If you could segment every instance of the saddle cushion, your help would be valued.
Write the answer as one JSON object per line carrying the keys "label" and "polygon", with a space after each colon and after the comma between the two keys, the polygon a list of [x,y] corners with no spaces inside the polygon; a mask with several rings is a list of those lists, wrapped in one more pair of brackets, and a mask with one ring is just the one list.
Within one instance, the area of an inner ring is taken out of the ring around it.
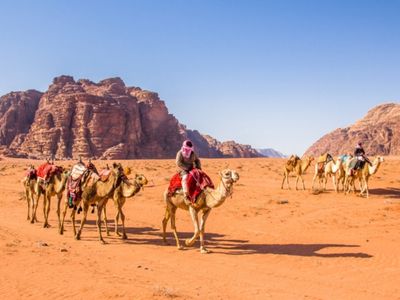
{"label": "saddle cushion", "polygon": [[37,170],[37,176],[41,178],[46,179],[52,174],[56,172],[57,171],[57,167],[56,166],[49,163],[45,163],[45,164],[40,165]]}
{"label": "saddle cushion", "polygon": [[100,178],[100,180],[104,182],[105,181],[107,181],[111,173],[111,170],[106,169],[102,169],[104,170],[101,170],[99,174]]}
{"label": "saddle cushion", "polygon": [[[214,184],[213,184],[211,179],[206,173],[199,169],[192,169],[189,173],[187,177],[188,192],[191,202],[194,203],[201,192],[207,187],[214,188]],[[182,181],[180,173],[176,173],[171,179],[170,184],[168,190],[168,194],[171,196],[180,189],[182,189]]]}
{"label": "saddle cushion", "polygon": [[74,165],[71,171],[71,176],[73,180],[77,180],[78,178],[82,176],[87,169],[83,164],[78,164]]}

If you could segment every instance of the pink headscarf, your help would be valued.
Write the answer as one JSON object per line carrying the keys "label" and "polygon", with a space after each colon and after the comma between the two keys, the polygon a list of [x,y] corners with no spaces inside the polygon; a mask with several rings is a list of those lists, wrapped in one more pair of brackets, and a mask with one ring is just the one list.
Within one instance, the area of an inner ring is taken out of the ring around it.
{"label": "pink headscarf", "polygon": [[192,142],[189,140],[185,140],[183,143],[181,150],[182,152],[183,157],[187,159],[191,157],[190,156],[194,149]]}

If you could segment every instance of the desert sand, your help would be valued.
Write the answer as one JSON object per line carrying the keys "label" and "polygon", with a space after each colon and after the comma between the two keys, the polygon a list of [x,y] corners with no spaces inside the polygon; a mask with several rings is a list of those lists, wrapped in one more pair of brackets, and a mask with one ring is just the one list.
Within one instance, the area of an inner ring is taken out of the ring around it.
{"label": "desert sand", "polygon": [[[0,162],[0,254],[0,299],[9,299],[205,299],[400,299],[400,177],[400,158],[389,157],[370,181],[370,199],[335,193],[329,180],[327,192],[312,194],[310,190],[313,167],[305,174],[306,191],[280,190],[284,159],[203,159],[203,169],[218,183],[218,170],[228,167],[238,170],[240,177],[232,197],[222,206],[213,210],[208,220],[206,231],[207,246],[213,253],[200,255],[197,242],[194,247],[180,251],[176,249],[171,231],[168,225],[169,245],[163,245],[160,231],[164,210],[162,195],[176,169],[173,160],[147,160],[121,161],[123,165],[132,167],[134,173],[143,173],[149,180],[148,186],[136,196],[127,200],[125,207],[128,240],[124,241],[112,233],[108,236],[104,235],[107,245],[98,242],[94,214],[90,214],[80,242],[73,239],[70,220],[66,221],[66,231],[62,237],[57,230],[56,201],[53,197],[50,219],[51,228],[43,228],[42,200],[38,210],[39,223],[31,224],[26,219],[26,203],[21,182],[30,161],[36,166],[41,162],[3,158]],[[189,237],[194,230],[187,211],[177,211],[177,228],[181,239]],[[109,226],[113,226],[114,208],[111,200],[108,205]],[[96,166],[104,166],[106,161],[99,161]],[[290,177],[291,184],[294,189],[294,177]],[[66,166],[73,164],[68,161],[61,163]]]}

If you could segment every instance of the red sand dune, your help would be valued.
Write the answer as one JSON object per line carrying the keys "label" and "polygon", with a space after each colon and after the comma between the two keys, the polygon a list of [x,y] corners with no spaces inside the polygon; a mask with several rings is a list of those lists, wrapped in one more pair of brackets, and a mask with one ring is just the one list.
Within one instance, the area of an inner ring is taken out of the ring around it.
{"label": "red sand dune", "polygon": [[[308,191],[280,190],[283,159],[233,159],[203,160],[203,168],[217,182],[217,171],[227,167],[236,169],[241,177],[235,188],[233,198],[211,213],[206,228],[207,247],[214,253],[201,255],[197,246],[180,252],[175,248],[172,234],[168,226],[170,246],[162,245],[160,230],[164,209],[162,194],[175,170],[173,160],[123,161],[123,165],[130,165],[136,173],[144,173],[149,180],[149,186],[137,196],[128,200],[124,208],[127,218],[126,223],[129,240],[123,241],[115,235],[105,236],[107,245],[98,243],[94,215],[90,214],[80,242],[73,239],[70,221],[63,236],[58,235],[54,198],[50,216],[51,229],[43,229],[42,200],[38,212],[39,223],[31,224],[26,220],[26,204],[21,183],[28,160],[0,160],[0,187],[2,191],[0,217],[0,299],[7,299],[169,299],[173,298],[236,299],[400,299],[400,265],[399,244],[400,212],[400,158],[387,158],[378,173],[370,179],[370,199],[333,193],[330,181],[326,192],[315,195]],[[193,230],[188,213],[178,210],[177,227],[182,240],[192,234]],[[108,204],[108,216],[111,226],[115,210],[111,200]],[[311,187],[312,167],[305,176],[307,188]],[[290,177],[291,183],[294,188],[294,178]],[[97,165],[106,165],[104,160]],[[72,162],[63,162],[67,166]]]}

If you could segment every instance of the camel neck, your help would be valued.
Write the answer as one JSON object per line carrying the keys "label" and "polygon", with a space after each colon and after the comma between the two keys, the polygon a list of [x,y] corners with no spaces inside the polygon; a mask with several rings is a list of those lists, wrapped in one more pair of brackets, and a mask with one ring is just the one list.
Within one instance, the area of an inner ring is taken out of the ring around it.
{"label": "camel neck", "polygon": [[231,195],[232,193],[232,184],[226,184],[221,180],[217,188],[213,190],[209,189],[207,189],[208,193],[206,193],[206,205],[210,208],[218,207],[219,206],[223,204],[227,197]]}

